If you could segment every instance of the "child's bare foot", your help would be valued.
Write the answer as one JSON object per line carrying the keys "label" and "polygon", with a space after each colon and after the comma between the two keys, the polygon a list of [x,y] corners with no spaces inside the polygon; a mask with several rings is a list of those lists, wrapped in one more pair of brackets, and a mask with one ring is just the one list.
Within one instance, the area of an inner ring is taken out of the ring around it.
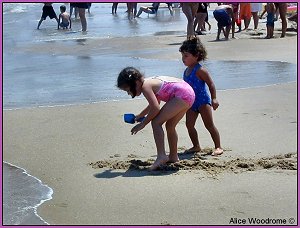
{"label": "child's bare foot", "polygon": [[194,153],[202,151],[200,150],[202,149],[198,146],[195,146],[189,149],[185,150],[185,153]]}
{"label": "child's bare foot", "polygon": [[215,156],[223,154],[223,149],[221,148],[216,148],[214,152],[213,151],[212,156]]}
{"label": "child's bare foot", "polygon": [[172,156],[169,155],[169,158],[168,163],[175,163],[179,161],[179,159],[178,155]]}
{"label": "child's bare foot", "polygon": [[159,158],[158,156],[155,162],[153,164],[149,169],[151,171],[153,171],[157,169],[161,166],[166,164],[169,160],[169,157],[166,155],[160,157]]}

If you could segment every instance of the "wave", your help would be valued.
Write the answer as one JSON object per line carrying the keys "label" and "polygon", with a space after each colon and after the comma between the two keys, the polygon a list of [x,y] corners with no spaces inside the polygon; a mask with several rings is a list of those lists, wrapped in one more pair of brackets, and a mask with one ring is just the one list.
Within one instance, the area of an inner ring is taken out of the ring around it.
{"label": "wave", "polygon": [[46,221],[41,218],[37,213],[37,208],[44,202],[52,199],[53,190],[51,188],[44,184],[37,178],[27,173],[27,171],[21,168],[6,162],[3,162],[3,224],[6,225],[49,225]]}
{"label": "wave", "polygon": [[41,3],[3,3],[3,14],[12,13],[23,13],[29,11],[30,9],[35,7],[41,5]]}

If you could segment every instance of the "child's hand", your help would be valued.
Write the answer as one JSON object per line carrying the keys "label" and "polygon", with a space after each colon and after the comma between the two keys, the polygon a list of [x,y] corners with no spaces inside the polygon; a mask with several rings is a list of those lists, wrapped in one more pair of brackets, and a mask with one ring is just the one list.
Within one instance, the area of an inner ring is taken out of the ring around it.
{"label": "child's hand", "polygon": [[131,129],[131,133],[132,135],[137,133],[137,132],[141,130],[146,126],[142,123],[140,123],[138,124]]}
{"label": "child's hand", "polygon": [[145,116],[137,115],[135,117],[135,121],[138,122],[138,120],[144,117]]}
{"label": "child's hand", "polygon": [[212,99],[212,104],[213,110],[216,110],[218,108],[219,104],[219,103],[216,98],[214,99]]}

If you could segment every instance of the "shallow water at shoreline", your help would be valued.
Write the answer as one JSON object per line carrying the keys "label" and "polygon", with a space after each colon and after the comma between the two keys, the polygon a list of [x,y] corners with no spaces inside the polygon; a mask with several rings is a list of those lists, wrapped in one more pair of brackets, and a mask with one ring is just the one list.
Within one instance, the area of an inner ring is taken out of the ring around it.
{"label": "shallow water at shoreline", "polygon": [[[104,101],[128,99],[128,95],[116,87],[116,77],[123,67],[128,66],[134,66],[139,69],[147,76],[166,75],[181,78],[185,68],[180,61],[147,59],[139,58],[132,58],[109,55],[110,56],[92,56],[85,58],[80,58],[73,56],[63,56],[49,57],[37,55],[38,56],[28,56],[17,64],[8,64],[4,69],[4,90],[3,100],[5,109],[45,106],[90,103]],[[218,90],[234,89],[254,87],[296,81],[297,69],[295,64],[276,61],[208,61],[203,64],[210,73]],[[64,71],[62,74],[54,72],[52,66],[40,59],[51,58],[51,63],[55,65],[64,64]],[[43,70],[38,70],[35,65],[29,66],[31,62],[40,61],[38,68]],[[75,66],[82,66],[79,68]]]}
{"label": "shallow water at shoreline", "polygon": [[25,170],[7,163],[3,161],[3,225],[48,225],[48,223],[41,218],[41,217],[37,215],[36,210],[39,205],[48,200],[52,199],[52,195],[53,193],[52,189],[45,185],[38,179],[28,174]]}

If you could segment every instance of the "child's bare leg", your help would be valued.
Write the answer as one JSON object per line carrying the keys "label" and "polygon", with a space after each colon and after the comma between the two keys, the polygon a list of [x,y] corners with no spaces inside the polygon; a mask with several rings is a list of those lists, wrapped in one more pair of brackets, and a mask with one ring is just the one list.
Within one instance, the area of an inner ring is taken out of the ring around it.
{"label": "child's bare leg", "polygon": [[185,151],[188,152],[196,152],[201,151],[201,148],[199,143],[197,131],[195,127],[195,124],[198,117],[199,113],[192,111],[194,110],[189,109],[186,114],[186,128],[187,126],[188,133],[193,145],[193,147]]}
{"label": "child's bare leg", "polygon": [[220,140],[220,136],[218,131],[214,124],[213,119],[212,113],[212,109],[210,105],[204,105],[200,107],[200,113],[204,124],[207,130],[209,131],[215,145],[215,150],[212,155],[219,155],[223,153],[223,150],[221,146]]}
{"label": "child's bare leg", "polygon": [[162,123],[154,119],[153,121],[152,119],[152,124],[154,139],[156,144],[157,150],[157,158],[153,165],[148,169],[153,170],[154,170],[158,168],[161,165],[165,164],[168,160],[169,159],[165,152],[164,139],[164,132],[162,127],[163,121]]}
{"label": "child's bare leg", "polygon": [[[150,170],[154,170],[158,168],[161,165],[165,164],[169,159],[169,158],[166,154],[164,144],[164,134],[162,126],[164,123],[178,115],[181,112],[188,109],[188,105],[185,102],[178,98],[173,98],[173,99],[166,103],[162,108],[159,113],[152,121],[152,125],[154,137],[157,149],[157,158],[153,165],[150,168]],[[176,149],[176,154],[177,152],[177,147]]]}
{"label": "child's bare leg", "polygon": [[174,162],[172,163],[179,161],[179,159],[177,151],[178,136],[176,131],[176,127],[178,123],[183,117],[187,111],[189,107],[185,107],[187,108],[185,109],[180,112],[174,117],[166,122],[166,128],[168,139],[169,147],[170,151],[169,156],[169,162]]}

